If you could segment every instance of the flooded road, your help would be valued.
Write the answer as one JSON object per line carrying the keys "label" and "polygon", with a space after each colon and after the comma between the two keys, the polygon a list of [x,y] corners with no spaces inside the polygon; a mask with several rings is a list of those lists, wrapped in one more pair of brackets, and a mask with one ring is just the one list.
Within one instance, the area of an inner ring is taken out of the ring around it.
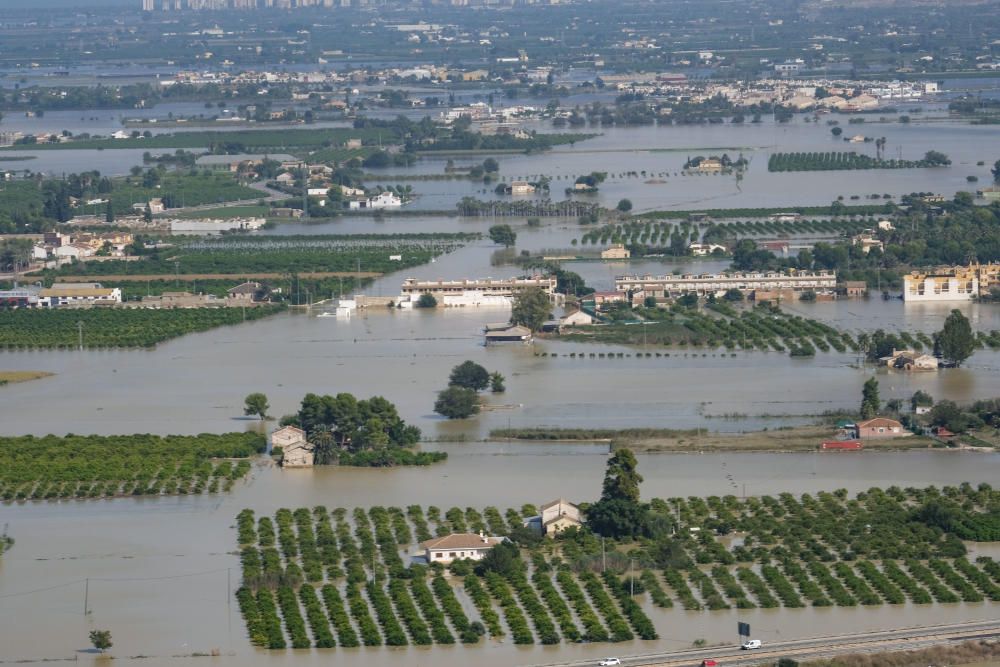
{"label": "flooded road", "polygon": [[[598,495],[606,456],[595,449],[577,448],[568,454],[559,446],[442,445],[452,454],[446,464],[424,469],[364,470],[327,469],[286,471],[271,468],[255,470],[253,480],[226,496],[0,505],[0,521],[18,541],[0,563],[0,660],[96,658],[85,650],[90,628],[112,629],[116,665],[172,664],[170,657],[219,649],[223,655],[211,663],[225,665],[319,665],[333,659],[382,666],[405,660],[412,664],[466,665],[471,661],[488,666],[523,665],[684,648],[697,638],[728,645],[735,640],[735,620],[751,622],[755,635],[767,641],[967,620],[996,618],[996,604],[971,604],[699,612],[645,607],[662,639],[621,644],[517,647],[490,641],[476,648],[448,647],[266,651],[250,648],[236,604],[228,593],[239,584],[239,562],[235,550],[234,516],[245,506],[267,514],[279,507],[398,505],[511,506],[562,496],[581,500]],[[644,497],[741,493],[745,482],[747,494],[849,489],[852,493],[873,486],[994,482],[1000,456],[947,452],[912,452],[891,454],[835,455],[803,454],[730,454],[639,456]]]}

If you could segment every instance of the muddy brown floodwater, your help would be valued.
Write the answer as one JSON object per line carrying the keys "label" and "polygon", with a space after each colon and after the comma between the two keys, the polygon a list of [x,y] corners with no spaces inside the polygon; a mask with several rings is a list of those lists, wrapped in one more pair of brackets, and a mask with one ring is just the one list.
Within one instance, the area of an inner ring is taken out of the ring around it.
{"label": "muddy brown floodwater", "polygon": [[[257,467],[251,481],[222,496],[0,505],[0,521],[18,541],[0,562],[0,660],[89,659],[87,633],[94,627],[113,631],[115,665],[172,664],[170,657],[220,649],[212,664],[254,666],[340,664],[431,664],[456,667],[474,662],[486,666],[523,665],[683,648],[699,637],[711,643],[733,643],[736,620],[750,621],[756,637],[771,640],[996,617],[997,604],[911,605],[848,609],[837,608],[699,612],[646,607],[662,638],[653,642],[636,641],[617,645],[576,645],[521,647],[489,641],[476,648],[451,647],[264,651],[250,647],[232,592],[239,584],[239,564],[235,549],[234,517],[244,506],[266,514],[280,507],[397,505],[513,506],[560,496],[581,500],[597,496],[607,455],[597,446],[441,444],[451,454],[447,463],[429,468],[381,470],[322,469],[289,471]],[[1000,455],[925,451],[852,455],[790,454],[728,454],[640,456],[644,496],[732,494],[799,493],[844,487],[854,492],[874,486],[995,482]]]}

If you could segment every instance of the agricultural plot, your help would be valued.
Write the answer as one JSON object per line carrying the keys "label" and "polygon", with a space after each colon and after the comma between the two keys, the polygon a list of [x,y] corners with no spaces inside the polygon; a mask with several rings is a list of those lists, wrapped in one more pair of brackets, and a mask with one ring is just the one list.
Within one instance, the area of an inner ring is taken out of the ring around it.
{"label": "agricultural plot", "polygon": [[[945,489],[873,489],[850,500],[845,492],[739,499],[732,497],[654,499],[649,508],[667,531],[662,537],[610,544],[602,554],[600,539],[584,530],[560,540],[526,540],[521,524],[536,508],[513,510],[423,507],[354,509],[279,509],[272,518],[244,510],[236,520],[244,580],[237,594],[252,644],[269,648],[478,644],[484,638],[522,645],[570,642],[619,642],[657,639],[657,622],[669,623],[664,614],[723,609],[842,607],[1000,601],[1000,564],[988,558],[968,559],[960,537],[995,539],[1000,494],[985,485],[975,489],[965,486]],[[482,567],[470,561],[428,565],[417,555],[415,542],[436,535],[481,530],[519,540],[511,567]]]}
{"label": "agricultural plot", "polygon": [[265,442],[262,436],[249,433],[229,433],[220,435],[204,434],[196,436],[157,436],[145,434],[130,436],[0,437],[0,497],[4,501],[45,500],[197,494],[229,491],[236,481],[246,476],[250,470],[249,458],[265,450]]}
{"label": "agricultural plot", "polygon": [[18,309],[10,311],[0,318],[0,349],[74,349],[81,344],[87,348],[149,348],[167,340],[187,334],[263,318],[281,311],[283,307],[279,305],[262,305],[251,308],[206,308],[153,310],[116,308],[112,309]]}
{"label": "agricultural plot", "polygon": [[[98,276],[123,274],[160,276],[164,275],[219,274],[229,275],[270,273],[295,274],[314,272],[386,272],[405,269],[425,263],[436,257],[454,250],[479,235],[461,234],[401,234],[388,235],[237,237],[191,240],[162,254],[152,254],[140,261],[114,261],[79,263],[48,274],[53,276],[72,275]],[[390,256],[400,256],[400,260],[391,260]]]}
{"label": "agricultural plot", "polygon": [[937,163],[926,160],[910,160],[877,158],[851,151],[835,151],[831,152],[779,152],[771,155],[768,162],[768,172],[818,171],[873,169],[896,169],[941,166]]}
{"label": "agricultural plot", "polygon": [[774,237],[803,236],[826,236],[831,237],[854,234],[864,229],[874,227],[874,220],[841,217],[837,218],[788,221],[762,220],[723,222],[695,223],[686,221],[674,224],[662,221],[639,220],[623,223],[605,225],[588,231],[573,243],[582,246],[605,246],[611,243],[621,243],[638,250],[640,255],[659,254],[686,254],[688,243],[701,241],[718,243],[726,240],[765,236]]}

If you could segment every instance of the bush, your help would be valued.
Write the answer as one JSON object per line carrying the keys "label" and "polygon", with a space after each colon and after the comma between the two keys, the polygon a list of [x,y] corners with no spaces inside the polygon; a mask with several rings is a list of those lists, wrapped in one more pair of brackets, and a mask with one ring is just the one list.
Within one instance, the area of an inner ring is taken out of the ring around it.
{"label": "bush", "polygon": [[479,397],[476,391],[458,386],[449,386],[448,388],[440,392],[434,405],[435,412],[450,419],[464,419],[479,413],[480,409]]}

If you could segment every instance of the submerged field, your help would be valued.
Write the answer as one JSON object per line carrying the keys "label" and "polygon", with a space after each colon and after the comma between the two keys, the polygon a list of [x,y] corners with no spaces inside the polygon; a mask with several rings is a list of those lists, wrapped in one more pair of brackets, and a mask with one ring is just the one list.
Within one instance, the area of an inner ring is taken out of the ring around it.
{"label": "submerged field", "polygon": [[[952,604],[1000,601],[1000,564],[987,557],[969,559],[964,541],[1000,541],[1000,496],[987,485],[943,488],[872,489],[850,499],[845,491],[795,497],[790,494],[740,500],[734,496],[655,499],[649,506],[654,534],[635,541],[602,540],[582,529],[554,541],[530,537],[521,524],[538,510],[532,505],[515,508],[406,507],[279,509],[273,517],[242,511],[237,524],[244,581],[236,595],[253,645],[281,648],[479,644],[482,637],[516,644],[650,640],[658,636],[656,607],[698,610]],[[511,537],[519,546],[506,562],[425,565],[415,543],[448,533],[477,532]]]}

